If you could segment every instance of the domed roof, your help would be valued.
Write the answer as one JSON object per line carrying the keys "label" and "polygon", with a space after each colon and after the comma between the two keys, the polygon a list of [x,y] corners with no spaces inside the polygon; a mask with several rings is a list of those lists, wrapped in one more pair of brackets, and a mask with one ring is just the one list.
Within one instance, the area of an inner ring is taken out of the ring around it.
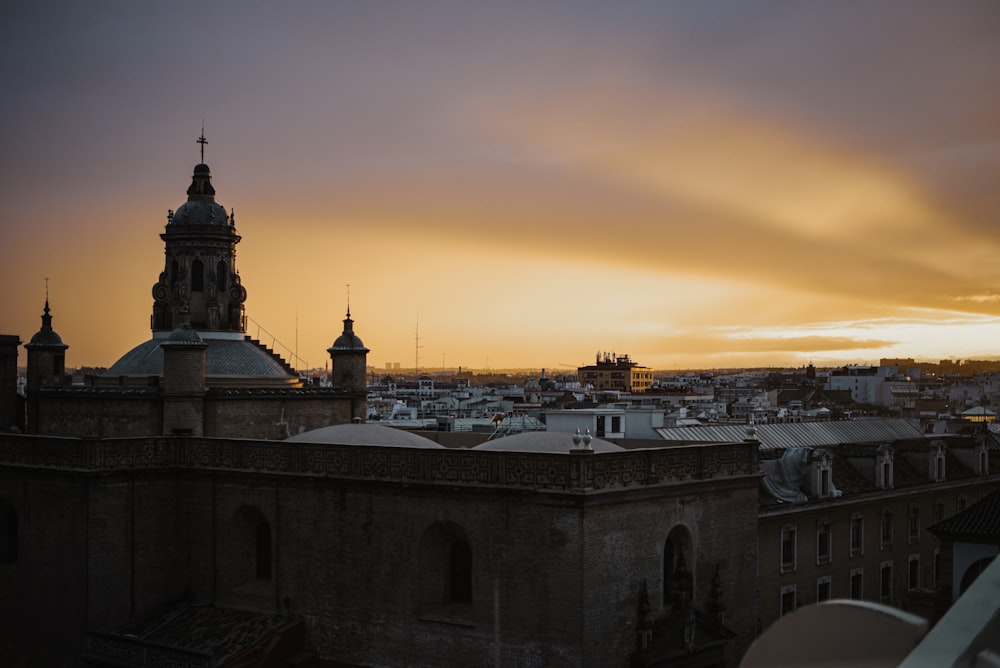
{"label": "domed roof", "polygon": [[46,300],[42,317],[42,326],[40,330],[33,335],[30,341],[25,347],[31,347],[38,348],[47,347],[65,349],[69,347],[63,342],[59,334],[53,330],[51,325],[52,319],[49,306],[48,299]]}
{"label": "domed roof", "polygon": [[232,222],[224,207],[215,201],[215,190],[211,183],[211,175],[209,167],[202,163],[195,167],[192,179],[192,183],[187,190],[188,200],[173,212],[168,223],[168,227],[175,225],[228,225]]}
{"label": "domed roof", "polygon": [[214,377],[220,381],[209,385],[223,385],[228,381],[239,381],[243,385],[259,383],[265,385],[284,384],[298,379],[279,360],[246,338],[213,338],[211,332],[206,332],[203,339],[193,328],[188,333],[178,327],[167,337],[155,337],[140,344],[121,357],[105,372],[104,376],[163,376],[163,345],[198,345],[192,337],[196,336],[208,346],[206,352],[206,377],[211,381]]}
{"label": "domed roof", "polygon": [[343,424],[324,427],[296,435],[285,440],[289,442],[353,445],[384,446],[441,449],[443,446],[425,437],[406,431],[389,427],[367,423]]}
{"label": "domed roof", "polygon": [[[473,449],[481,450],[525,452],[567,453],[571,450],[577,449],[573,434],[565,432],[541,431],[529,431],[488,441],[477,446]],[[596,452],[609,452],[624,451],[622,447],[608,441],[594,437],[590,444],[591,449]]]}
{"label": "domed roof", "polygon": [[335,341],[333,345],[326,351],[332,353],[339,352],[369,352],[361,340],[353,331],[353,321],[350,316],[350,312],[348,309],[347,316],[344,320],[344,331]]}

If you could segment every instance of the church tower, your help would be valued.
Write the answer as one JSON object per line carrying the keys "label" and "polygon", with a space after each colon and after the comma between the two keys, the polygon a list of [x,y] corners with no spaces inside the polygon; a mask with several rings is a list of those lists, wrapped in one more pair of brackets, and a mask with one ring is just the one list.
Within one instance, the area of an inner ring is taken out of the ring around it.
{"label": "church tower", "polygon": [[[151,327],[154,332],[171,332],[180,324],[188,323],[198,331],[245,332],[244,309],[246,293],[235,267],[236,246],[241,237],[236,233],[234,212],[227,214],[225,208],[216,201],[209,167],[202,162],[195,166],[191,184],[187,191],[188,200],[175,211],[168,211],[165,232],[160,235],[165,243],[165,266],[152,290],[154,300]],[[202,145],[202,161],[206,141],[203,134],[198,140]]]}

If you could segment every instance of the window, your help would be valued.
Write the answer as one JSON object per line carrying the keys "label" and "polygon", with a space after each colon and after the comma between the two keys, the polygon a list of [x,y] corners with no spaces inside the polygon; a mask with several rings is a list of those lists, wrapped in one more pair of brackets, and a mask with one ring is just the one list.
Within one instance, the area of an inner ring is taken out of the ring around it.
{"label": "window", "polygon": [[881,514],[881,536],[880,540],[882,549],[890,548],[892,543],[893,513],[889,510],[883,510]]}
{"label": "window", "polygon": [[216,271],[216,289],[219,293],[223,293],[226,289],[227,277],[228,272],[226,263],[220,260],[217,264]]}
{"label": "window", "polygon": [[850,573],[850,598],[856,600],[861,600],[864,598],[863,593],[863,569],[853,569]]}
{"label": "window", "polygon": [[781,537],[781,572],[784,573],[796,570],[796,528],[793,526],[786,526],[782,528]]}
{"label": "window", "polygon": [[817,559],[817,564],[829,563],[831,560],[831,526],[829,520],[818,520],[817,527],[817,541],[816,545]]}
{"label": "window", "polygon": [[796,585],[788,585],[780,589],[780,615],[783,616],[795,610],[797,602],[796,595]]}
{"label": "window", "polygon": [[830,495],[831,487],[831,473],[830,469],[826,468],[821,470],[820,474],[821,476],[821,485],[820,494],[822,497],[826,497]]}
{"label": "window", "polygon": [[912,543],[919,542],[919,534],[920,530],[919,517],[919,506],[913,505],[909,507],[908,522],[908,534],[909,542]]}
{"label": "window", "polygon": [[913,590],[919,588],[920,584],[920,558],[919,554],[914,554],[909,556],[908,563],[908,572],[907,581],[909,590]]}
{"label": "window", "polygon": [[826,601],[831,599],[831,593],[832,589],[830,576],[820,577],[817,581],[816,601],[821,602]]}
{"label": "window", "polygon": [[850,546],[851,556],[863,555],[863,517],[859,512],[851,516],[850,531]]}
{"label": "window", "polygon": [[934,506],[934,521],[936,522],[942,520],[944,517],[944,503],[942,499],[936,499]]}
{"label": "window", "polygon": [[421,537],[419,547],[419,587],[418,610],[420,615],[428,615],[433,618],[443,615],[450,619],[462,619],[471,613],[474,596],[473,585],[473,555],[470,543],[461,527],[451,522],[436,522],[428,527]]}
{"label": "window", "polygon": [[934,588],[938,587],[940,583],[941,573],[941,562],[940,549],[935,549],[933,556],[933,572],[932,570],[933,584]]}
{"label": "window", "polygon": [[880,600],[884,603],[889,603],[892,601],[893,589],[893,561],[883,561],[880,566]]}
{"label": "window", "polygon": [[621,433],[621,416],[613,416],[611,421],[612,423],[611,431],[614,433]]}
{"label": "window", "polygon": [[679,609],[685,605],[693,598],[693,577],[686,564],[685,553],[692,555],[692,544],[689,532],[685,527],[679,525],[672,528],[665,542],[663,556],[663,605],[671,605]]}
{"label": "window", "polygon": [[191,292],[202,292],[204,288],[204,266],[202,261],[196,258],[191,265]]}
{"label": "window", "polygon": [[964,496],[959,496],[957,500],[956,507],[958,513],[966,509],[967,505],[967,498]]}

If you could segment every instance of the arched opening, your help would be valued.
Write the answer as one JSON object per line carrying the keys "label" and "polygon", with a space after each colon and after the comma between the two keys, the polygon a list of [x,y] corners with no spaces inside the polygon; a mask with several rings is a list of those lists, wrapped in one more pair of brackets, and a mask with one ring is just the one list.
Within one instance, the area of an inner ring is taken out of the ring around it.
{"label": "arched opening", "polygon": [[243,506],[236,511],[232,520],[229,544],[230,550],[227,558],[234,587],[250,582],[273,580],[273,541],[270,525],[259,508],[251,506]]}
{"label": "arched opening", "polygon": [[227,267],[225,262],[220,260],[217,264],[216,271],[216,289],[220,294],[226,290],[227,278]]}
{"label": "arched opening", "polygon": [[12,506],[8,501],[0,499],[0,564],[10,564],[18,562],[18,537],[19,537],[17,516]]}
{"label": "arched opening", "polygon": [[964,573],[961,580],[959,590],[959,595],[963,594],[973,583],[979,576],[992,562],[995,557],[986,557],[976,561],[969,566]]}
{"label": "arched opening", "polygon": [[204,267],[203,262],[199,259],[195,259],[191,265],[191,292],[202,292],[204,289]]}
{"label": "arched opening", "polygon": [[471,605],[473,601],[473,553],[464,531],[456,524],[449,522],[437,522],[429,527],[421,537],[419,549],[420,607],[422,612],[447,610],[451,613]]}
{"label": "arched opening", "polygon": [[678,609],[685,607],[691,600],[693,595],[693,579],[694,565],[693,542],[689,531],[684,525],[677,525],[671,529],[665,541],[663,551],[663,604]]}

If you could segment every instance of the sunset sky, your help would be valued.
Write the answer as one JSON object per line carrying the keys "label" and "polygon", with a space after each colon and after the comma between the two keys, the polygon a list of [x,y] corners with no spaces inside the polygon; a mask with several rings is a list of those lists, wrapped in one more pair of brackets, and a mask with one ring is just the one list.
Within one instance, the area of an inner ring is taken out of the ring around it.
{"label": "sunset sky", "polygon": [[371,350],[368,365],[414,367],[418,326],[421,368],[546,367],[558,372],[593,360],[596,351],[616,351],[655,369],[876,362],[882,357],[955,358],[1000,357],[1000,5],[994,1],[803,2],[373,2],[4,3],[0,13],[0,287],[0,332],[28,339],[39,328],[47,276],[54,326],[68,345],[67,366],[107,365],[150,336],[151,289],[164,265],[162,233],[168,211],[185,201],[203,123],[218,202],[236,211],[237,267],[248,291],[247,314],[312,366],[323,366],[349,301],[357,332]]}

